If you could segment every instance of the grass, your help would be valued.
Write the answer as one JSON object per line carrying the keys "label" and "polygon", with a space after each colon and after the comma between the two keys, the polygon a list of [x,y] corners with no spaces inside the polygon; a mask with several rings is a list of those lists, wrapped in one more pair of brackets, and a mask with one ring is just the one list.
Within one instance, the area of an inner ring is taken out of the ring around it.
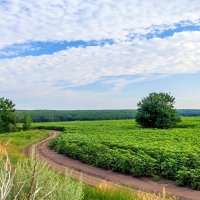
{"label": "grass", "polygon": [[50,135],[50,132],[46,130],[32,130],[30,131],[23,131],[19,132],[9,133],[0,134],[0,147],[3,148],[6,146],[7,146],[7,150],[11,160],[14,162],[15,162],[20,158],[21,158],[25,157],[24,152],[25,148],[30,145],[47,137]]}
{"label": "grass", "polygon": [[40,200],[44,199],[48,200],[52,200],[56,199],[60,200],[64,199],[73,200],[81,200],[83,196],[83,190],[82,183],[73,180],[67,176],[61,176],[53,170],[50,170],[47,165],[47,164],[38,159],[34,153],[31,158],[20,160],[18,160],[14,166],[10,164],[9,158],[7,155],[6,151],[1,152],[0,161],[0,200]]}
{"label": "grass", "polygon": [[128,189],[110,188],[105,186],[102,186],[98,187],[86,187],[86,189],[84,191],[84,200],[177,200],[173,197],[170,197],[166,195],[165,189],[164,189],[162,194],[156,194],[139,191],[132,192]]}

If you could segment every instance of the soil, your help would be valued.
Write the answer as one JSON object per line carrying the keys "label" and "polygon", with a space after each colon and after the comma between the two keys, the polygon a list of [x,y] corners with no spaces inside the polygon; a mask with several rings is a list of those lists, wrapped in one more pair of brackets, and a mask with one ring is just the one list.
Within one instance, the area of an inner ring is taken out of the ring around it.
{"label": "soil", "polygon": [[138,189],[144,191],[158,193],[162,193],[163,187],[165,187],[167,194],[172,195],[184,200],[200,200],[200,191],[193,190],[189,188],[185,187],[180,187],[176,185],[173,181],[165,180],[154,181],[150,179],[146,178],[136,178],[132,176],[118,173],[112,171],[99,168],[78,161],[57,153],[49,148],[48,147],[48,142],[60,134],[60,131],[51,131],[52,135],[46,139],[43,140],[31,146],[26,149],[26,152],[29,156],[34,148],[39,158],[47,162],[49,165],[51,167],[62,173],[67,173],[73,178],[77,179],[81,179],[85,183],[94,186],[100,185],[105,185],[115,187],[128,187],[132,189]]}

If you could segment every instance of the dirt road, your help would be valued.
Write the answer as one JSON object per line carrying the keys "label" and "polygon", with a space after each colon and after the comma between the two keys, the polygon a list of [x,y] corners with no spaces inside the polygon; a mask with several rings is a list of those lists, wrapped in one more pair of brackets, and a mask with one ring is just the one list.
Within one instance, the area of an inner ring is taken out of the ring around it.
{"label": "dirt road", "polygon": [[[46,139],[39,142],[34,145],[37,153],[40,158],[48,163],[50,167],[55,169],[62,173],[66,173],[66,171],[73,172],[71,175],[73,178],[78,179],[81,177],[83,181],[87,184],[95,186],[104,183],[106,180],[106,184],[118,187],[123,186],[127,186],[131,188],[151,192],[162,192],[163,187],[165,187],[168,194],[174,195],[184,200],[200,200],[200,191],[196,191],[189,188],[176,186],[173,182],[167,181],[161,180],[163,181],[153,181],[149,179],[145,178],[135,178],[131,176],[121,174],[107,170],[102,169],[86,164],[79,162],[81,161],[74,160],[63,155],[59,154],[52,150],[48,148],[48,142],[61,133],[57,131],[51,131],[52,135]],[[33,145],[27,149],[27,153],[30,155],[33,149]]]}

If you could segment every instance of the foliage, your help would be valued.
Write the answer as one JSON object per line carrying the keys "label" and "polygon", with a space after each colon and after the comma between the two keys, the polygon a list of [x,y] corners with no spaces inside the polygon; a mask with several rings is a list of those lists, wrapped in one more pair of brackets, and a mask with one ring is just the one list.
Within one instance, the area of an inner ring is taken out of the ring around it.
{"label": "foliage", "polygon": [[35,122],[45,122],[64,121],[75,121],[84,120],[82,121],[91,120],[103,120],[122,119],[133,119],[135,116],[136,111],[134,110],[70,110],[66,111],[56,110],[34,110],[30,111],[22,110],[18,110],[17,113],[21,122],[23,121],[23,117],[25,113],[28,113],[31,117],[34,123]]}
{"label": "foliage", "polygon": [[177,176],[177,183],[182,186],[186,185],[190,185],[193,189],[199,189],[200,191],[200,168],[191,169],[185,168],[187,167],[183,167],[178,171]]}
{"label": "foliage", "polygon": [[17,118],[15,110],[15,105],[11,100],[3,98],[0,98],[0,133],[5,132],[11,132],[16,130],[17,128]]}
{"label": "foliage", "polygon": [[141,100],[138,104],[138,108],[136,116],[136,122],[140,124],[142,126],[146,128],[168,128],[175,127],[178,121],[179,122],[180,122],[180,118],[176,111],[174,107],[175,99],[174,97],[170,96],[170,94],[166,93],[150,93],[149,96],[148,96]]}
{"label": "foliage", "polygon": [[31,129],[31,127],[32,121],[30,115],[26,113],[23,118],[23,123],[22,127],[23,125],[23,130],[26,130],[24,131],[29,130]]}
{"label": "foliage", "polygon": [[[50,147],[63,154],[72,158],[77,159],[89,164],[108,169],[137,176],[148,176],[152,177],[157,176],[163,177],[177,181],[178,184],[187,185],[198,190],[200,189],[199,182],[200,154],[200,118],[196,117],[197,118],[183,118],[183,122],[180,123],[177,128],[171,129],[147,129],[138,127],[136,123],[133,127],[133,120],[103,121],[71,122],[61,123],[45,123],[44,126],[52,125],[55,126],[65,126],[65,132],[59,136],[50,143]],[[187,181],[188,177],[182,177],[187,172],[189,175],[190,182]],[[180,173],[183,169],[183,166],[186,172]]]}
{"label": "foliage", "polygon": [[[58,110],[18,110],[17,113],[19,117],[19,121],[23,123],[23,118],[26,113],[30,115],[32,119],[33,122],[46,122],[71,121],[75,121],[100,120],[114,120],[127,119],[131,119],[135,118],[136,114],[136,110],[62,110],[64,111]],[[182,116],[200,116],[200,110],[190,109],[182,109],[176,111]]]}

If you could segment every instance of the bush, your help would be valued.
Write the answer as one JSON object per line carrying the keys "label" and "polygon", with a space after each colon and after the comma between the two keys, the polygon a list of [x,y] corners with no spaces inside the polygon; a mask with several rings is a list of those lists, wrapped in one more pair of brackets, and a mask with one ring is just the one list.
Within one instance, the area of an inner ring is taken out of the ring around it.
{"label": "bush", "polygon": [[200,170],[199,168],[191,169],[184,167],[183,167],[178,171],[177,176],[177,181],[176,181],[178,185],[183,186],[191,186],[193,189],[200,190]]}
{"label": "bush", "polygon": [[178,123],[176,122],[180,122],[180,118],[176,111],[174,107],[175,99],[175,98],[166,93],[150,93],[149,96],[143,99],[138,104],[138,108],[136,116],[136,122],[142,126],[146,128],[169,128],[173,127]]}

